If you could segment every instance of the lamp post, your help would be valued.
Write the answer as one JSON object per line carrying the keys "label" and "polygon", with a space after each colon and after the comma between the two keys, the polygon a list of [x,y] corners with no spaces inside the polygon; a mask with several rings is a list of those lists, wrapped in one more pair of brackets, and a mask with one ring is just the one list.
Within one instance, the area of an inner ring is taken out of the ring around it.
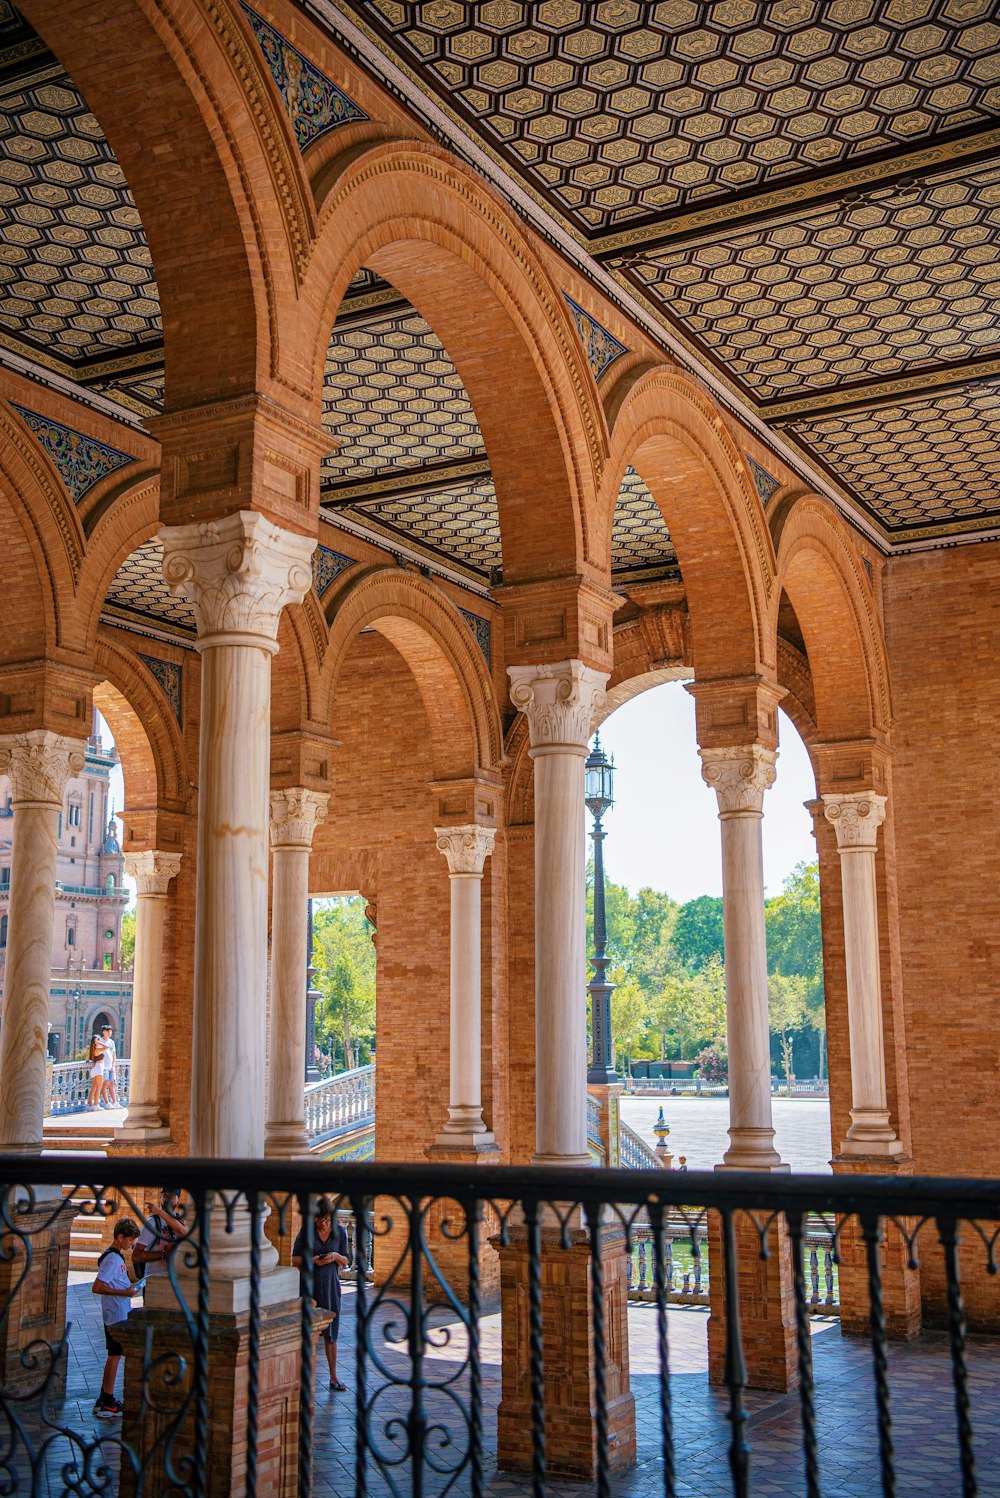
{"label": "lamp post", "polygon": [[321,996],[314,986],[315,967],[313,961],[314,949],[313,902],[311,898],[308,902],[307,946],[307,976],[305,1043],[305,1080],[307,1084],[320,1080],[320,1073],[316,1063],[316,1006]]}
{"label": "lamp post", "polygon": [[602,844],[606,835],[602,826],[602,817],[613,804],[614,761],[603,752],[598,733],[585,763],[585,802],[594,819],[592,835],[594,844],[594,914],[593,923],[594,953],[592,964],[594,976],[588,986],[591,1004],[592,1059],[587,1078],[588,1084],[617,1083],[618,1077],[612,1066],[610,997],[614,987],[607,979],[605,892]]}

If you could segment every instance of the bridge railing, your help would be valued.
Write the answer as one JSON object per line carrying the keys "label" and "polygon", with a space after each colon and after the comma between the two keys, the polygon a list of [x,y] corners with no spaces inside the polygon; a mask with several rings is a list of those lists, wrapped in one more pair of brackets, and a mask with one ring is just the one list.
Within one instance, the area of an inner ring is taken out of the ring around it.
{"label": "bridge railing", "polygon": [[376,1065],[372,1064],[341,1073],[305,1086],[305,1125],[309,1141],[324,1139],[340,1132],[374,1122],[376,1094]]}
{"label": "bridge railing", "polygon": [[[86,1061],[65,1062],[52,1065],[51,1099],[48,1111],[51,1115],[58,1116],[86,1111],[91,1081],[90,1073],[91,1065]],[[120,1106],[127,1106],[130,1086],[130,1059],[119,1059],[115,1066],[116,1090]]]}

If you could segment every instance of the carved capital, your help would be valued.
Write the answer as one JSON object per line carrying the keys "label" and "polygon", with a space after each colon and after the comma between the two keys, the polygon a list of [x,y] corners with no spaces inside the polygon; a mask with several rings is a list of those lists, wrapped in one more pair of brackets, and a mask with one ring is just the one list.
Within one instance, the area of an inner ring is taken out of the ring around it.
{"label": "carved capital", "polygon": [[217,520],[161,529],[158,536],[164,548],[163,575],[173,595],[187,597],[194,608],[198,629],[198,648],[227,643],[255,643],[275,651],[280,613],[287,604],[302,601],[312,584],[311,561],[315,540],[277,526],[256,512],[241,511]]}
{"label": "carved capital", "polygon": [[749,814],[759,815],[762,811],[764,793],[776,780],[776,752],[759,744],[700,749],[703,780],[716,791],[720,817]]}
{"label": "carved capital", "polygon": [[316,826],[326,818],[330,792],[319,792],[302,788],[290,788],[271,792],[270,798],[270,818],[271,844],[274,849],[290,847],[310,849]]}
{"label": "carved capital", "polygon": [[887,797],[870,791],[846,793],[827,793],[822,796],[825,818],[835,827],[839,851],[875,850],[879,828],[885,820]]}
{"label": "carved capital", "polygon": [[553,751],[586,753],[595,718],[604,704],[608,673],[596,671],[575,659],[553,664],[508,667],[511,701],[527,716],[532,755]]}
{"label": "carved capital", "polygon": [[126,854],[124,858],[125,872],[136,881],[138,896],[165,896],[170,882],[179,872],[182,854],[155,850],[148,850]]}
{"label": "carved capital", "polygon": [[85,761],[85,749],[82,742],[42,729],[36,729],[0,739],[0,772],[10,778],[12,805],[61,805],[66,784],[69,778],[82,772]]}
{"label": "carved capital", "polygon": [[450,875],[482,876],[486,859],[494,850],[496,830],[475,824],[469,824],[452,827],[435,828],[436,847],[446,858]]}

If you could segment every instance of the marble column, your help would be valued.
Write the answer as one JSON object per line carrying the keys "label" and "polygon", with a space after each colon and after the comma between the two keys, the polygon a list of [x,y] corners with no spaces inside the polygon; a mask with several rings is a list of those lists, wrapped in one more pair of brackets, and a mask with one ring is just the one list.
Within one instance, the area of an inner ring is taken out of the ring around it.
{"label": "marble column", "polygon": [[527,716],[534,769],[535,858],[536,1164],[587,1166],[586,1079],[585,832],[584,763],[596,713],[602,705],[607,676],[574,659],[555,664],[509,667],[512,703]]}
{"label": "marble column", "polygon": [[270,827],[273,856],[271,978],[271,1009],[268,1106],[265,1151],[271,1157],[294,1158],[308,1155],[303,1093],[305,1069],[306,1023],[305,1001],[308,983],[308,905],[309,858],[315,827],[326,817],[329,794],[296,787],[270,793]]}
{"label": "marble column", "polygon": [[[257,512],[236,512],[218,520],[160,529],[164,576],[174,595],[186,595],[195,611],[202,665],[201,678],[193,1059],[191,1089],[191,1153],[196,1156],[258,1159],[264,1152],[271,672],[281,611],[288,603],[301,601],[311,585],[313,539],[278,527]],[[220,1213],[213,1216],[211,1310],[230,1310],[245,1299],[250,1223],[242,1221],[234,1233],[222,1235]],[[294,1294],[292,1280],[275,1271],[269,1294]],[[278,1256],[268,1245],[261,1253],[262,1269],[272,1271]]]}
{"label": "marble column", "polygon": [[84,744],[40,728],[0,739],[0,772],[9,777],[13,810],[10,891],[2,1031],[0,1037],[0,1153],[41,1153],[54,917],[58,824],[66,782],[84,769]]}
{"label": "marble column", "polygon": [[775,781],[776,752],[757,744],[701,749],[703,780],[716,791],[722,832],[722,868],[731,1142],[723,1161],[724,1168],[786,1170],[774,1148],[770,1080],[771,1075],[762,847],[762,810],[764,793]]}
{"label": "marble column", "polygon": [[849,793],[823,794],[825,818],[834,826],[840,856],[852,1083],[852,1121],[841,1147],[841,1155],[897,1157],[902,1154],[902,1146],[889,1121],[885,1074],[876,881],[876,854],[878,830],[885,817],[886,797],[869,791]]}
{"label": "marble column", "polygon": [[493,1133],[487,1129],[482,1113],[481,1012],[481,890],[485,861],[494,848],[496,830],[474,824],[436,828],[437,847],[447,860],[450,883],[450,1086],[449,1117],[435,1143],[439,1149],[454,1150],[492,1151],[496,1149]]}
{"label": "marble column", "polygon": [[125,855],[125,870],[137,883],[132,1014],[132,1038],[129,1106],[123,1126],[116,1131],[115,1142],[127,1145],[161,1143],[169,1136],[158,1111],[160,1052],[163,1039],[162,1020],[163,942],[168,886],[180,869],[181,854],[150,850]]}

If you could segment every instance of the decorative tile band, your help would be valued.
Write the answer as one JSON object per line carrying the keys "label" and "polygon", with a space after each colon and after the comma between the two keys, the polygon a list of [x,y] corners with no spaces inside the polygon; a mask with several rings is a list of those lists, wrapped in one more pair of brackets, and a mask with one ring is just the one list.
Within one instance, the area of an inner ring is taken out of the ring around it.
{"label": "decorative tile band", "polygon": [[564,292],[564,298],[570,310],[596,381],[622,355],[628,352],[627,346],[622,343],[568,295]]}
{"label": "decorative tile band", "polygon": [[328,131],[351,122],[368,120],[369,116],[270,24],[241,0],[241,5],[284,102],[300,150]]}
{"label": "decorative tile band", "polygon": [[782,485],[782,481],[769,473],[749,455],[745,453],[744,456],[749,468],[760,499],[765,506],[773,495]]}
{"label": "decorative tile band", "polygon": [[313,585],[318,596],[322,598],[335,579],[344,571],[356,564],[356,559],[319,544],[313,555]]}
{"label": "decorative tile band", "polygon": [[35,412],[11,402],[12,408],[16,410],[37,439],[55,466],[61,479],[74,502],[78,503],[90,489],[108,474],[135,461],[133,457]]}
{"label": "decorative tile band", "polygon": [[491,653],[491,621],[461,608],[459,611],[468,624],[485,658],[488,668],[492,670]]}
{"label": "decorative tile band", "polygon": [[182,708],[182,668],[177,664],[144,654],[138,652],[138,657],[145,665],[160,687],[168,701],[179,725],[183,727]]}

